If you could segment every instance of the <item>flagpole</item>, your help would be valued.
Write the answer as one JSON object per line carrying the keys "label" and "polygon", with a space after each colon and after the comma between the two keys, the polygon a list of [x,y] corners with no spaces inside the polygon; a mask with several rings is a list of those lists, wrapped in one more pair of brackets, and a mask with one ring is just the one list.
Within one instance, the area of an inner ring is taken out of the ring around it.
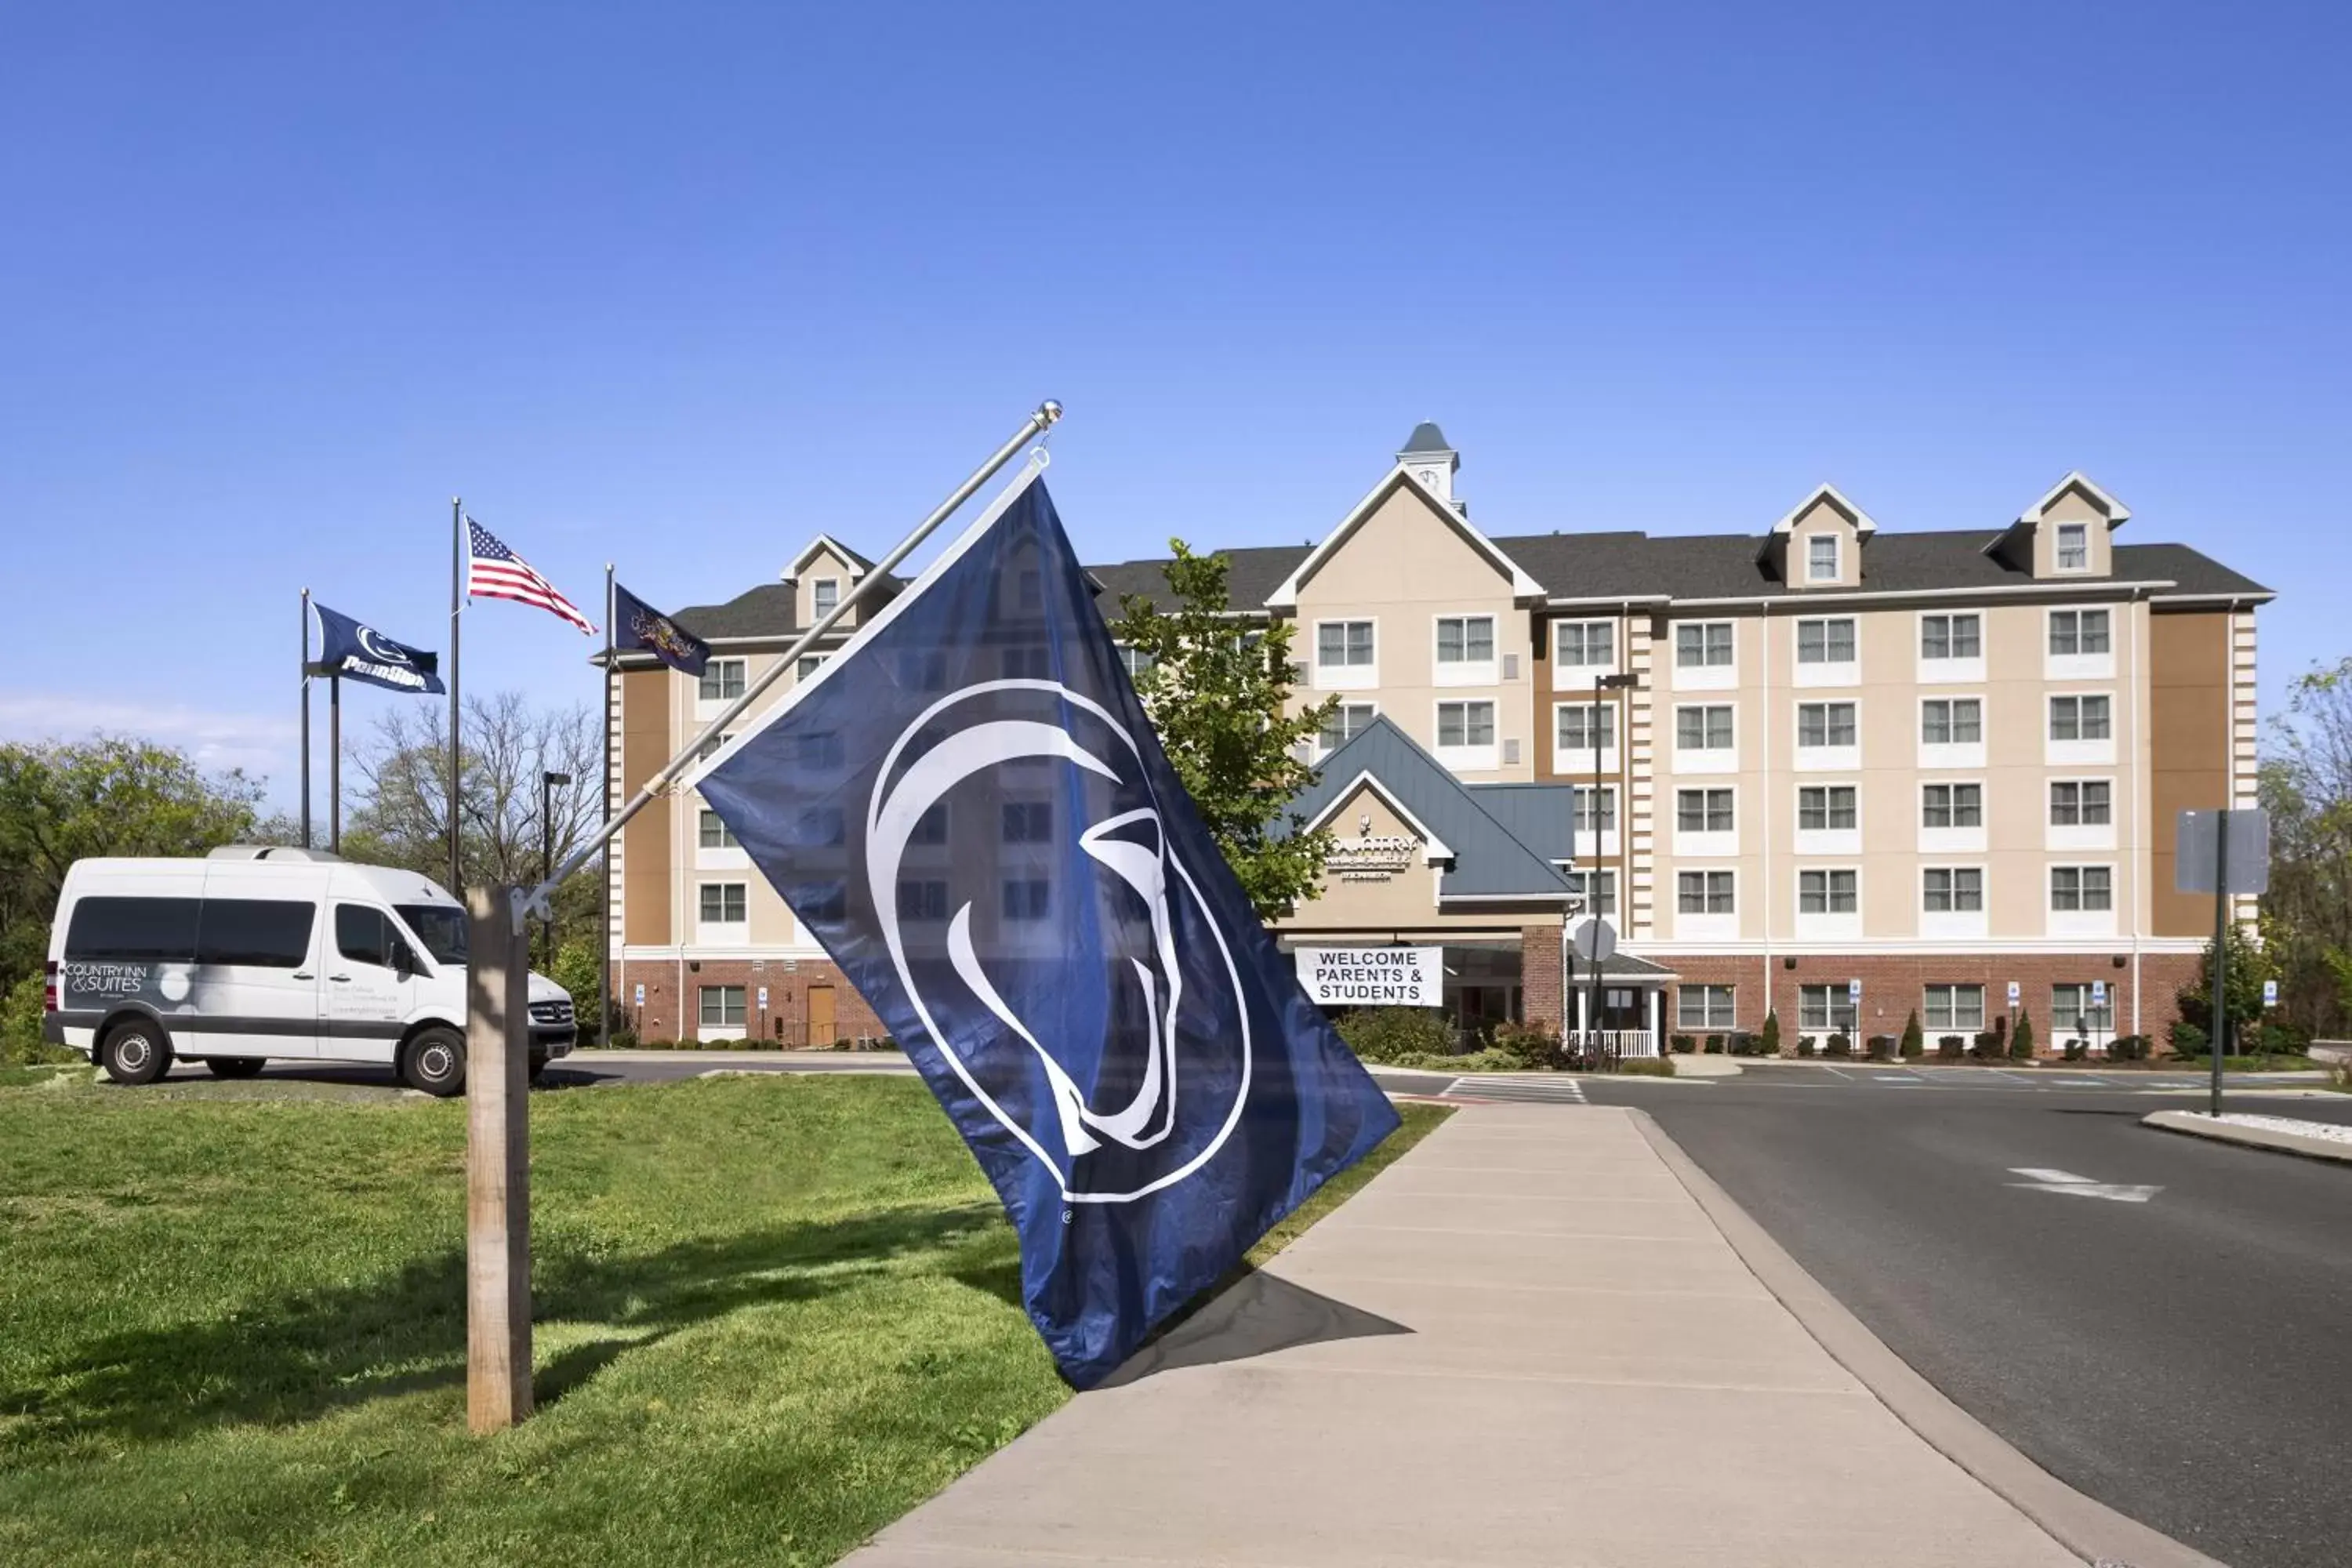
{"label": "flagpole", "polygon": [[[614,563],[605,563],[605,647],[603,669],[604,685],[604,770],[599,794],[605,811],[611,811],[614,763],[613,735],[617,673],[615,668],[615,599]],[[600,866],[601,893],[599,1016],[597,1041],[600,1047],[609,1047],[613,993],[611,971],[612,923],[610,837],[601,841]]]}
{"label": "flagpole", "polygon": [[734,700],[640,788],[594,835],[526,897],[526,903],[536,906],[613,838],[635,816],[660,794],[699,754],[702,745],[724,732],[766,689],[796,666],[799,656],[813,647],[1036,435],[1048,431],[1063,416],[1063,405],[1050,398],[1040,405],[995,452],[879,562],[857,579],[851,588]]}
{"label": "flagpole", "polygon": [[447,819],[449,842],[447,889],[455,898],[465,896],[461,865],[461,831],[459,809],[461,781],[461,723],[459,652],[463,551],[462,498],[452,498],[452,565],[450,607],[450,664],[448,684],[449,709]]}
{"label": "flagpole", "polygon": [[340,855],[340,674],[330,674],[330,733],[331,748],[330,769],[330,852]]}
{"label": "flagpole", "polygon": [[300,709],[300,797],[299,824],[302,846],[307,849],[312,847],[310,767],[310,591],[305,586],[300,592],[301,613]]}

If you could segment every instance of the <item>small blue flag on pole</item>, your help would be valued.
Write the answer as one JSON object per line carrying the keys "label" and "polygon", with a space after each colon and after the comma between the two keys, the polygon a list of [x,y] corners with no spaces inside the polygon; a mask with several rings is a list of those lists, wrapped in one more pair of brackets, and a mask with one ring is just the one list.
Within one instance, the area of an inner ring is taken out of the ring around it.
{"label": "small blue flag on pole", "polygon": [[620,651],[643,650],[653,654],[665,664],[683,673],[698,677],[703,673],[711,651],[709,645],[615,583],[614,586],[614,647]]}
{"label": "small blue flag on pole", "polygon": [[1034,467],[914,584],[691,781],[911,1057],[991,1179],[1020,1236],[1025,1308],[1065,1375],[1080,1388],[1097,1384],[1186,1300],[1223,1276],[1265,1230],[1398,1126],[1396,1111],[1302,990],[1203,826],[1159,744]]}
{"label": "small blue flag on pole", "polygon": [[443,695],[446,689],[437,675],[437,655],[395,641],[368,626],[312,601],[320,629],[320,657],[312,671],[413,694]]}

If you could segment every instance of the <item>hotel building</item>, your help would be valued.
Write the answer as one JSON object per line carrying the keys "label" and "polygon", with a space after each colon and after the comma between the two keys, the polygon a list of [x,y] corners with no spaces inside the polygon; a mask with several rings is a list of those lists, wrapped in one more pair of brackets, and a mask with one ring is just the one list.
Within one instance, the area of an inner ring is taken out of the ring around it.
{"label": "hotel building", "polygon": [[[1274,922],[1286,946],[1440,946],[1447,1009],[1467,1025],[1510,1016],[1628,1032],[1655,1047],[1672,1034],[1756,1030],[1776,1010],[1785,1037],[1895,1034],[1916,1009],[1930,1039],[2027,1012],[2043,1043],[2163,1031],[2212,926],[2211,900],[2173,891],[2173,821],[2179,809],[2253,804],[2256,613],[2273,593],[2183,545],[2123,542],[2129,510],[2083,474],[2068,474],[2013,519],[1954,531],[1888,529],[1827,484],[1770,522],[1711,535],[1484,531],[1456,492],[1460,457],[1428,423],[1317,542],[1271,547],[1223,540],[1236,613],[1291,623],[1297,702],[1337,701],[1315,751],[1321,776],[1295,809],[1337,838],[1322,892]],[[658,801],[626,828],[612,862],[616,997],[646,1037],[759,1037],[802,1044],[880,1033],[875,1018],[710,814],[689,794]],[[677,616],[716,653],[700,681],[628,657],[613,670],[616,805],[874,567],[846,544],[819,535],[771,583]],[[1160,561],[1091,567],[1112,619],[1123,595],[1165,593]],[[1564,929],[1594,910],[1621,937],[1600,972],[1565,952]]]}

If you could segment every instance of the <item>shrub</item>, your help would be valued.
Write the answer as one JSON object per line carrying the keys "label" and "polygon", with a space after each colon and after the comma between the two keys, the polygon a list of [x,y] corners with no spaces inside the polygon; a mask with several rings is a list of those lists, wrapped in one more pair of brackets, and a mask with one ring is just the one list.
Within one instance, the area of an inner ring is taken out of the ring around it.
{"label": "shrub", "polygon": [[2298,1029],[2273,1023],[2264,1023],[2260,1026],[2257,1037],[2259,1048],[2263,1053],[2279,1055],[2301,1055],[2307,1051],[2308,1037]]}
{"label": "shrub", "polygon": [[2169,1026],[2168,1043],[2175,1053],[2183,1056],[2206,1055],[2210,1043],[2210,1037],[2202,1026],[2184,1019],[2178,1019]]}
{"label": "shrub", "polygon": [[2087,1041],[2078,1037],[2065,1042],[2063,1048],[2063,1056],[2064,1060],[2071,1062],[2084,1060],[2087,1055]]}
{"label": "shrub", "polygon": [[1997,1059],[2002,1055],[2003,1037],[1999,1030],[1986,1030],[1975,1035],[1969,1054],[1972,1059],[1982,1061]]}
{"label": "shrub", "polygon": [[1758,1047],[1758,1055],[1777,1058],[1780,1053],[1781,1031],[1776,1012],[1768,1012]]}
{"label": "shrub", "polygon": [[1961,1058],[1969,1044],[1964,1037],[1958,1035],[1946,1035],[1939,1037],[1937,1044],[1937,1055],[1939,1059],[1955,1060]]}
{"label": "shrub", "polygon": [[1815,1055],[1815,1047],[1811,1037],[1801,1035],[1798,1037],[1794,1054],[1801,1058],[1810,1058]]}
{"label": "shrub", "polygon": [[1676,1072],[1670,1057],[1625,1058],[1621,1060],[1618,1066],[1619,1073],[1638,1076],[1675,1077]]}
{"label": "shrub", "polygon": [[1513,1060],[1519,1068],[1529,1069],[1559,1069],[1568,1066],[1560,1035],[1544,1025],[1505,1022],[1496,1027],[1491,1050]]}
{"label": "shrub", "polygon": [[2011,1060],[2032,1060],[2035,1053],[2035,1039],[2030,1014],[2021,1012],[2015,1030],[2011,1039],[2008,1053]]}
{"label": "shrub", "polygon": [[2108,1047],[2108,1058],[2116,1061],[2144,1061],[2148,1059],[2151,1044],[2149,1037],[2144,1035],[2128,1035],[2116,1037]]}
{"label": "shrub", "polygon": [[37,970],[25,975],[0,998],[0,1068],[79,1060],[80,1054],[67,1047],[52,1046],[44,1041],[41,1033],[45,995],[45,975]]}
{"label": "shrub", "polygon": [[1705,1037],[1704,1054],[1720,1055],[1725,1053],[1726,1038],[1723,1034],[1710,1034]]}
{"label": "shrub", "polygon": [[1441,1013],[1432,1009],[1386,1007],[1354,1010],[1337,1020],[1337,1032],[1362,1061],[1399,1066],[1401,1057],[1448,1056],[1451,1041]]}
{"label": "shrub", "polygon": [[1670,1042],[1672,1050],[1676,1054],[1692,1054],[1696,1046],[1695,1037],[1687,1034],[1675,1034],[1671,1037]]}
{"label": "shrub", "polygon": [[1868,1059],[1878,1061],[1887,1061],[1894,1058],[1898,1043],[1896,1036],[1880,1034],[1868,1037],[1865,1048]]}
{"label": "shrub", "polygon": [[1905,1058],[1919,1058],[1925,1055],[1924,1035],[1917,1012],[1915,1008],[1910,1012],[1901,1037],[1900,1054]]}
{"label": "shrub", "polygon": [[1850,1036],[1842,1031],[1831,1035],[1827,1042],[1825,1054],[1830,1058],[1849,1058],[1853,1056],[1853,1042]]}

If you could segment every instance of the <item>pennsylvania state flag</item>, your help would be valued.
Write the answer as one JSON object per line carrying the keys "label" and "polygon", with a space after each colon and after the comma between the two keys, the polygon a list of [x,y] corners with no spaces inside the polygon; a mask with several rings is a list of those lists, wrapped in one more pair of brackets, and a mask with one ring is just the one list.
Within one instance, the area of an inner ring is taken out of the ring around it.
{"label": "pennsylvania state flag", "polygon": [[613,591],[614,646],[616,651],[642,650],[653,653],[662,663],[685,674],[702,676],[711,651],[709,645],[615,583]]}
{"label": "pennsylvania state flag", "polygon": [[906,1049],[989,1175],[1020,1236],[1025,1308],[1065,1375],[1083,1389],[1110,1373],[1158,1324],[1234,1266],[1257,1237],[1399,1125],[1393,1108],[1300,988],[1201,822],[1156,741],[1046,493],[1033,467],[914,584],[691,781]]}

